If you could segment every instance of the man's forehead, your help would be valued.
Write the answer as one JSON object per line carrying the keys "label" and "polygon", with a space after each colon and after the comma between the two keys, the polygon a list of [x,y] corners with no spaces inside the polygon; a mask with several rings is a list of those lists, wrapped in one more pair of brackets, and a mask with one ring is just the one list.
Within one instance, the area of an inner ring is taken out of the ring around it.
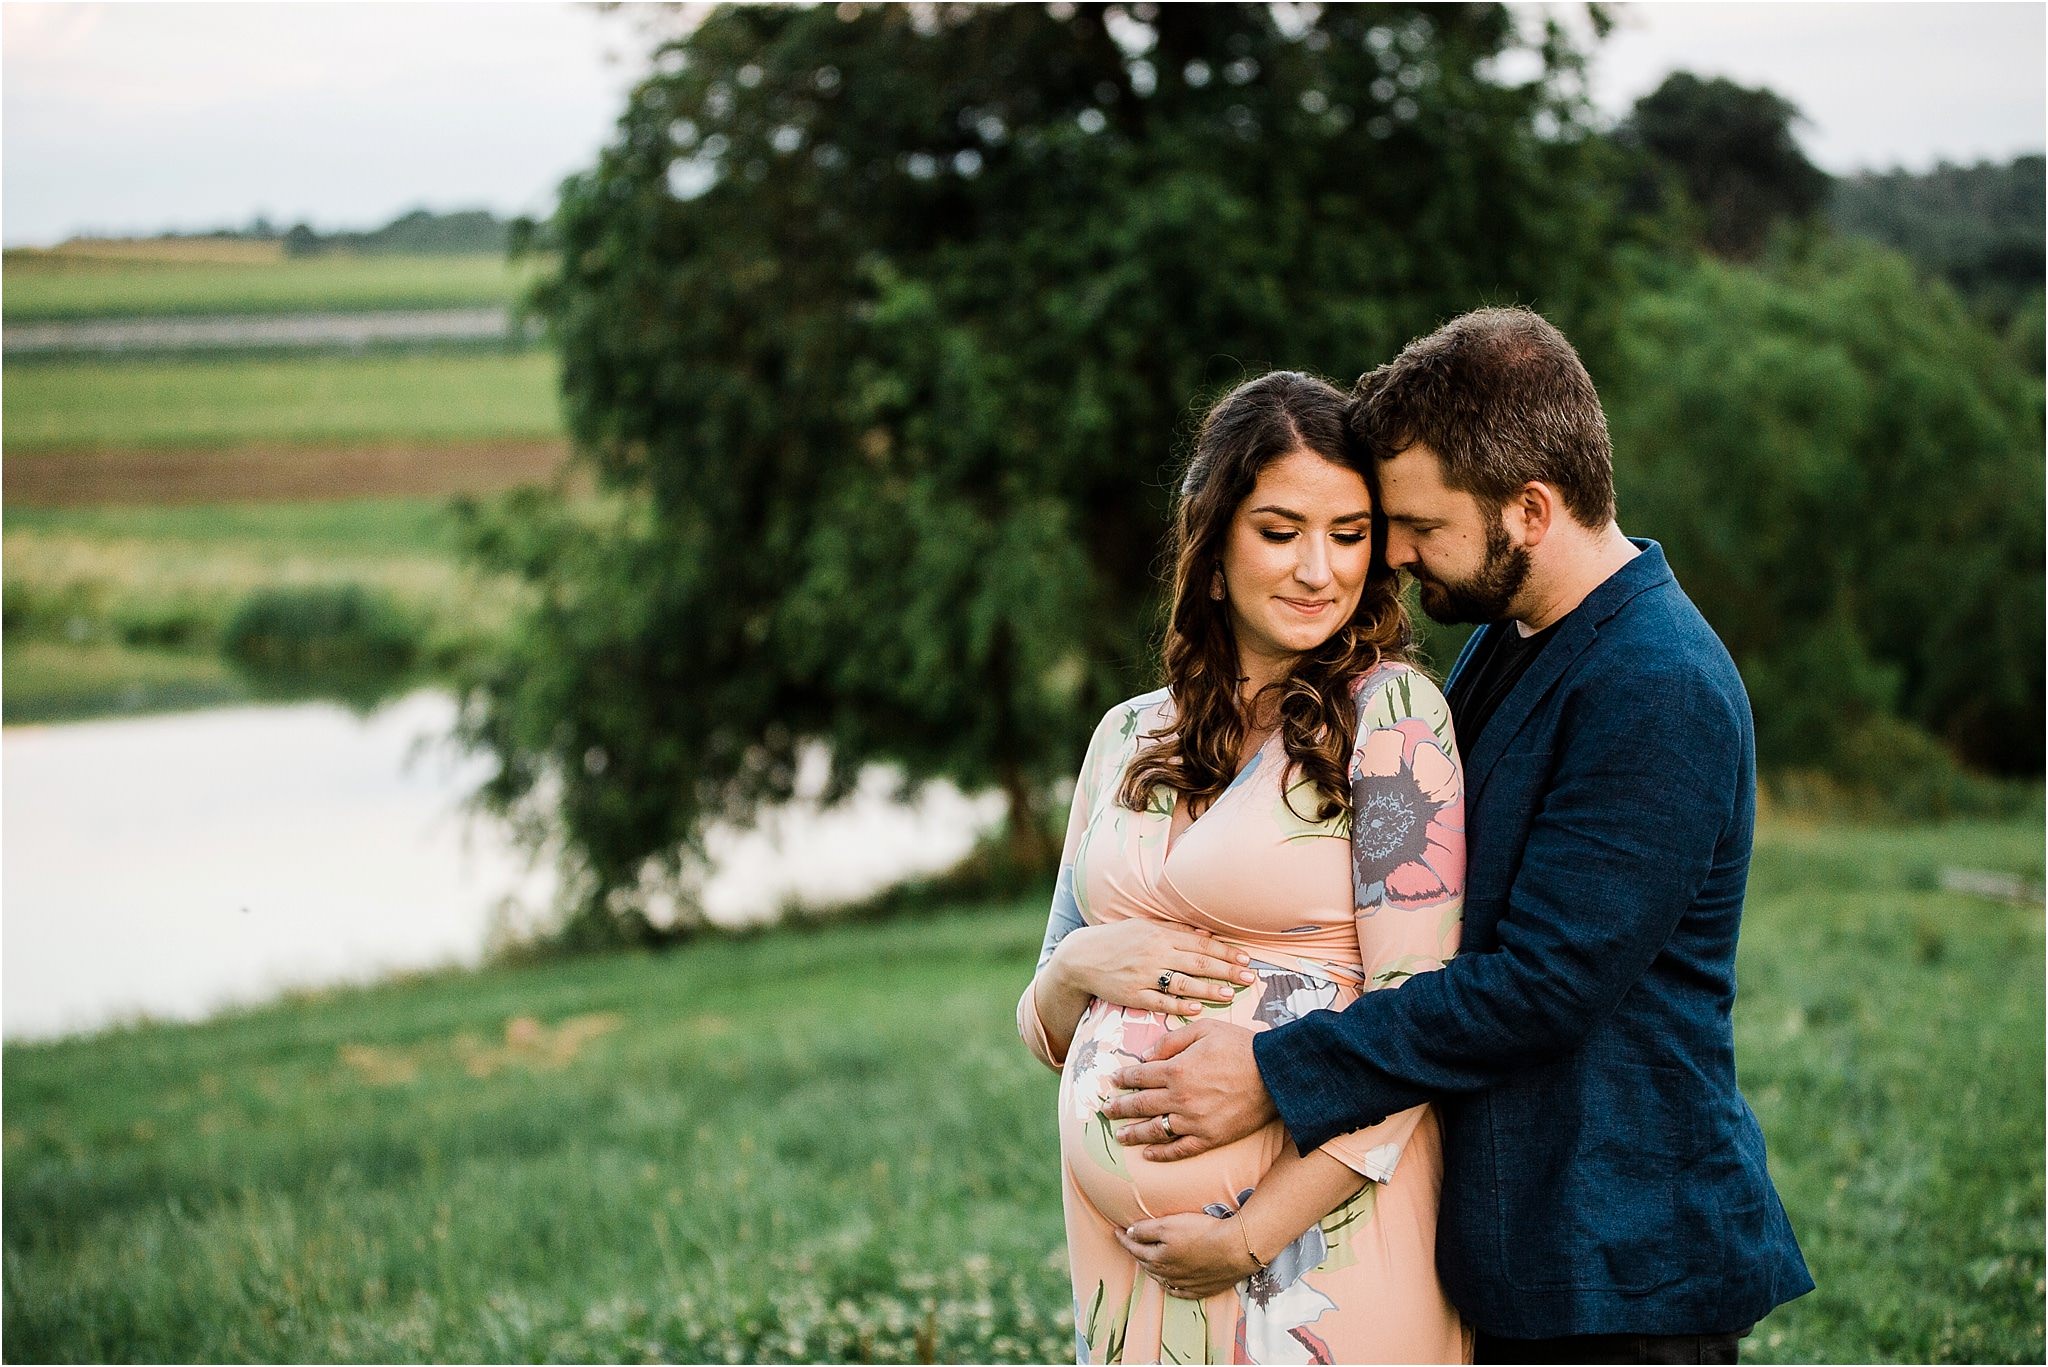
{"label": "man's forehead", "polygon": [[1431,449],[1419,443],[1406,448],[1379,465],[1381,490],[1387,516],[1391,518],[1440,517],[1453,509],[1458,495],[1444,483],[1441,462]]}

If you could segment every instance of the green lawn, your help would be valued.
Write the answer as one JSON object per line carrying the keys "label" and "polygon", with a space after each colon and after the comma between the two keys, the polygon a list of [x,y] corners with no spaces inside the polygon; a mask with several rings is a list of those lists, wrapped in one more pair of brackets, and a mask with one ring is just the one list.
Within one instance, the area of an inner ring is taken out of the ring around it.
{"label": "green lawn", "polygon": [[9,459],[93,448],[192,448],[281,444],[306,445],[547,437],[561,432],[555,357],[545,350],[213,359],[74,361],[10,367],[4,392],[5,451]]}
{"label": "green lawn", "polygon": [[273,314],[325,311],[357,311],[509,304],[546,265],[537,259],[514,264],[493,253],[425,256],[373,255],[242,261],[179,260],[172,254],[140,254],[124,257],[9,251],[4,261],[4,309],[9,322],[94,318],[246,313]]}
{"label": "green lawn", "polygon": [[[1009,1017],[1043,924],[1038,904],[704,945],[681,952],[455,975],[293,1002],[195,1027],[145,1027],[76,1042],[5,1049],[5,1356],[10,1360],[1067,1360],[1072,1350],[1051,1120],[1054,1081],[1015,1042]],[[1756,1361],[2042,1360],[2043,949],[2041,912],[1933,890],[1948,864],[2042,876],[2041,817],[2014,823],[1900,830],[1768,827],[1757,858],[1737,1017],[1743,1078],[1821,1290],[1766,1320],[1744,1353]]]}

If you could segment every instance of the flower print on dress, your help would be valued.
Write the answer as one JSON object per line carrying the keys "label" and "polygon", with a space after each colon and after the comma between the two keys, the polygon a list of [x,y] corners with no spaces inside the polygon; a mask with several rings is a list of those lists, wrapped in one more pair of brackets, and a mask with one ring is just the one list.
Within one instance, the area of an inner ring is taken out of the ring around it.
{"label": "flower print on dress", "polygon": [[1313,1011],[1333,1008],[1338,994],[1337,984],[1255,960],[1253,966],[1260,979],[1262,993],[1254,1018],[1270,1027],[1278,1027],[1302,1018]]}
{"label": "flower print on dress", "polygon": [[[1307,1328],[1336,1304],[1304,1280],[1328,1258],[1330,1248],[1321,1224],[1312,1225],[1270,1261],[1267,1267],[1238,1284],[1240,1314],[1236,1328],[1234,1361],[1241,1363],[1330,1363],[1335,1361],[1327,1344]],[[1208,1203],[1203,1212],[1220,1219],[1233,1218],[1253,1192],[1249,1187],[1237,1194],[1237,1210],[1222,1203]]]}
{"label": "flower print on dress", "polygon": [[[1076,1120],[1087,1121],[1099,1115],[1117,1089],[1109,1082],[1114,1073],[1126,1065],[1144,1062],[1169,1030],[1163,1014],[1138,1008],[1116,1007],[1096,999],[1091,1002],[1076,1029],[1077,1037],[1088,1034],[1066,1066],[1070,1079],[1072,1114]],[[1098,1012],[1104,1017],[1101,1027],[1090,1029],[1089,1019]]]}
{"label": "flower print on dress", "polygon": [[1351,815],[1356,894],[1360,911],[1369,915],[1384,903],[1403,908],[1430,907],[1462,895],[1465,852],[1463,801],[1458,768],[1425,721],[1412,718],[1373,730],[1359,741],[1352,759],[1353,811]]}
{"label": "flower print on dress", "polygon": [[1337,1305],[1303,1279],[1262,1302],[1256,1294],[1241,1298],[1242,1313],[1239,1320],[1237,1346],[1243,1362],[1265,1364],[1330,1364],[1336,1361],[1329,1345],[1308,1327]]}

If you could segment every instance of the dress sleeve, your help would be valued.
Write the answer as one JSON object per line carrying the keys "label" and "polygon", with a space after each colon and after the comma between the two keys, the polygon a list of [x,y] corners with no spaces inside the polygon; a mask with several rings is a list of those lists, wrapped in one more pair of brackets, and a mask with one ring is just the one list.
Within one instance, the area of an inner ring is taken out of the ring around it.
{"label": "dress sleeve", "polygon": [[[1357,733],[1349,766],[1353,805],[1350,834],[1356,923],[1368,992],[1394,989],[1415,976],[1441,968],[1458,951],[1465,879],[1464,783],[1448,704],[1437,687],[1418,671],[1399,666],[1361,688]],[[1327,1141],[1321,1148],[1367,1178],[1388,1182],[1426,1108],[1417,1106]]]}
{"label": "dress sleeve", "polygon": [[1026,984],[1016,1009],[1018,1031],[1025,1044],[1038,1059],[1057,1071],[1063,1067],[1064,1059],[1053,1051],[1035,1004],[1036,974],[1044,969],[1061,940],[1085,923],[1075,890],[1077,852],[1104,778],[1097,772],[1107,756],[1108,740],[1113,720],[1126,709],[1112,709],[1095,730],[1077,778],[1049,918],[1032,980]]}

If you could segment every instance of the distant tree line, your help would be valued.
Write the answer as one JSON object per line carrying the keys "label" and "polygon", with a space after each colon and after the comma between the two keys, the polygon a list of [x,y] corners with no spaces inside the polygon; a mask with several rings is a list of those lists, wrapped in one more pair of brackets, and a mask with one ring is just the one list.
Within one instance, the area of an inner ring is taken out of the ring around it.
{"label": "distant tree line", "polygon": [[438,213],[421,208],[404,213],[387,224],[373,230],[320,233],[304,223],[295,224],[281,236],[287,256],[310,256],[338,252],[358,254],[388,253],[422,255],[482,253],[503,253],[511,243],[515,220],[501,219],[488,210],[477,209]]}
{"label": "distant tree line", "polygon": [[[595,165],[566,182],[550,232],[558,262],[533,299],[561,352],[566,415],[604,499],[570,506],[531,493],[478,515],[474,549],[537,590],[517,633],[465,686],[462,733],[499,762],[485,798],[563,842],[574,939],[644,936],[653,891],[689,891],[706,826],[789,796],[807,743],[828,748],[835,795],[871,760],[1009,795],[1009,858],[1029,869],[1048,859],[1057,791],[1104,706],[1155,682],[1159,550],[1176,462],[1204,401],[1250,372],[1285,365],[1348,380],[1454,312],[1497,301],[1537,306],[1579,343],[1611,414],[1623,525],[1659,539],[1750,680],[1765,767],[1869,792],[1896,809],[1949,810],[1976,800],[1972,770],[2039,776],[2043,741],[2041,382],[1977,317],[1892,250],[1830,234],[1825,179],[1797,150],[1793,107],[1769,93],[1685,77],[1608,134],[1583,98],[1583,53],[1561,26],[1498,6],[876,6],[716,8],[659,52]],[[1533,78],[1501,78],[1511,49],[1535,56]]]}
{"label": "distant tree line", "polygon": [[1829,220],[1841,230],[1889,245],[1951,284],[1968,300],[1985,305],[1993,317],[2006,322],[2030,298],[2040,295],[2048,260],[2044,260],[2043,223],[2048,184],[2043,155],[2033,154],[2002,164],[1986,162],[1965,166],[1944,164],[1927,173],[1890,172],[1861,174],[1835,180],[1828,211]]}
{"label": "distant tree line", "polygon": [[283,228],[262,214],[242,226],[154,234],[150,240],[169,241],[228,239],[261,242],[281,242],[287,256],[309,256],[330,252],[432,254],[502,253],[514,247],[533,247],[544,231],[531,220],[521,217],[505,219],[483,209],[437,212],[417,207],[374,229],[321,232],[302,222]]}

